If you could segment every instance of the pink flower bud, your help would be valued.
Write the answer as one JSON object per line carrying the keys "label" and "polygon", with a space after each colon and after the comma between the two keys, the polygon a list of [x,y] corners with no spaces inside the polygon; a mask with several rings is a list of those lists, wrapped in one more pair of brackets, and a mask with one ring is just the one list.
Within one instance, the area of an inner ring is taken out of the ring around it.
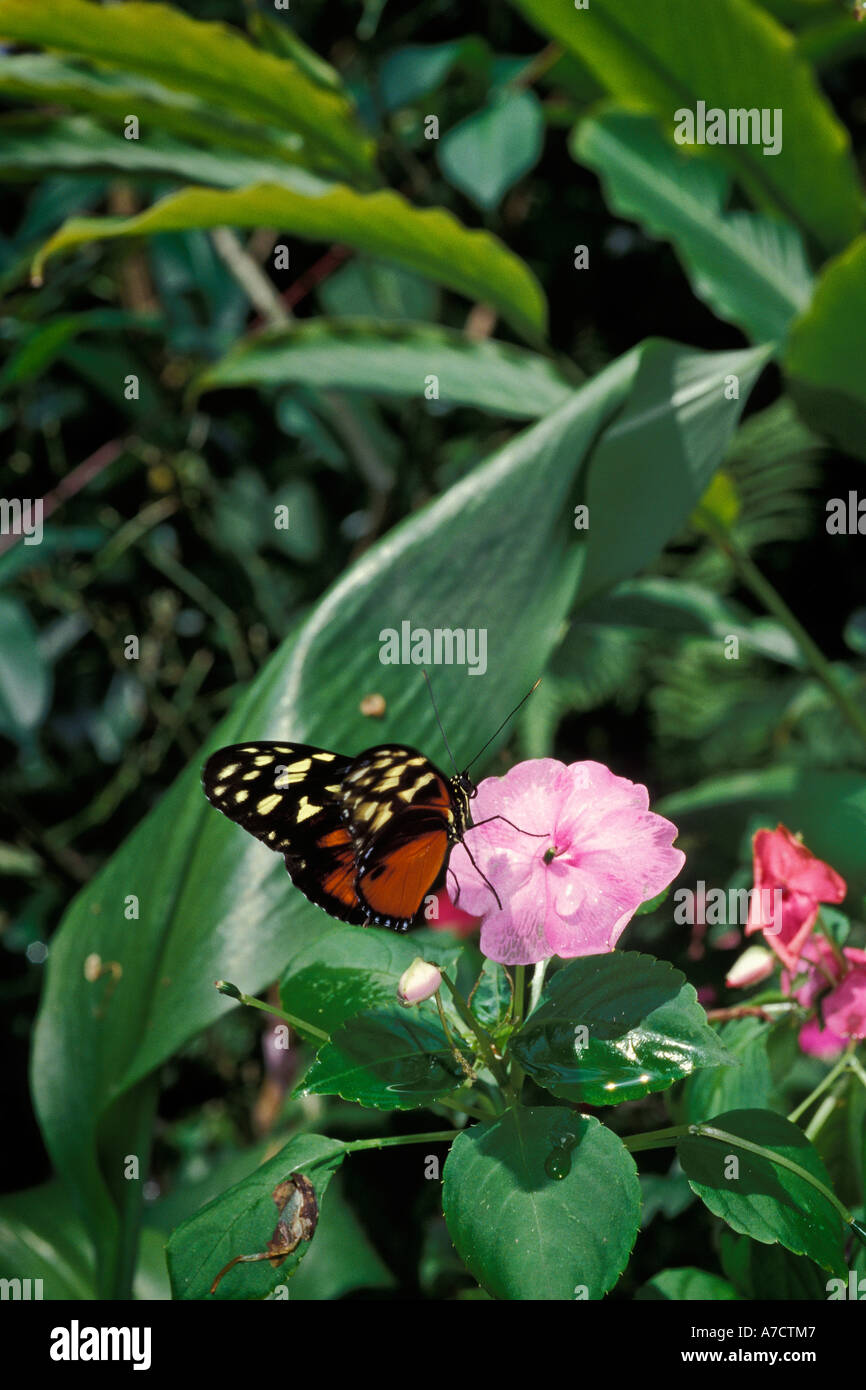
{"label": "pink flower bud", "polygon": [[442,978],[439,968],[417,956],[400,978],[397,993],[399,1001],[406,1006],[418,1003],[433,996],[441,986]]}
{"label": "pink flower bud", "polygon": [[746,949],[732,965],[726,977],[725,983],[730,988],[743,988],[759,982],[771,975],[775,967],[776,959],[772,951],[760,946],[754,945]]}

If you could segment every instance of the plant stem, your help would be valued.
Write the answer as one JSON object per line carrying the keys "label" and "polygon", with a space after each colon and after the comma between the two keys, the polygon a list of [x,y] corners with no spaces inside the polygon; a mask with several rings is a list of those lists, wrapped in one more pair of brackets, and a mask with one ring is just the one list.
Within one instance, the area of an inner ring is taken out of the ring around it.
{"label": "plant stem", "polygon": [[530,997],[529,1012],[532,1013],[538,1005],[544,983],[546,970],[549,963],[549,957],[536,963],[534,967],[530,988]]}
{"label": "plant stem", "polygon": [[623,1138],[622,1143],[631,1152],[637,1152],[670,1146],[675,1144],[679,1138],[684,1137],[693,1132],[694,1127],[684,1124]]}
{"label": "plant stem", "polygon": [[416,1143],[433,1143],[444,1142],[451,1143],[455,1137],[455,1132],[451,1130],[398,1136],[381,1136],[369,1139],[352,1141],[343,1146],[348,1153],[371,1149],[378,1149]]}
{"label": "plant stem", "polygon": [[855,1045],[853,1042],[843,1055],[815,1088],[787,1117],[790,1122],[796,1123],[799,1119],[811,1106],[833,1083],[837,1078],[849,1065],[849,1061]]}
{"label": "plant stem", "polygon": [[513,1009],[513,1019],[516,1026],[522,1022],[524,1015],[525,983],[525,965],[516,965],[515,970],[515,979]]}
{"label": "plant stem", "polygon": [[853,1052],[848,1058],[848,1066],[861,1084],[866,1088],[866,1072],[860,1062]]}
{"label": "plant stem", "polygon": [[297,1031],[308,1034],[326,1043],[330,1040],[329,1035],[320,1029],[306,1021],[276,1008],[252,996],[239,992],[228,992],[228,997],[234,998],[243,1005],[261,1010],[270,1014],[284,1021]]}
{"label": "plant stem", "polygon": [[493,1039],[472,1013],[466,1001],[443,970],[441,978],[451,994],[458,1013],[478,1043],[479,1051],[483,1058],[487,1067],[504,1091],[516,1101],[505,1068],[495,1052]]}
{"label": "plant stem", "polygon": [[854,1220],[853,1216],[828,1187],[807,1170],[783,1155],[723,1130],[704,1124],[700,1124],[692,1127],[692,1132],[701,1137],[707,1137],[754,1154],[792,1172],[811,1186],[829,1201],[845,1223],[850,1226]]}
{"label": "plant stem", "polygon": [[441,1097],[434,1103],[460,1114],[464,1114],[471,1118],[487,1123],[496,1118],[496,1113],[493,1109],[483,1110],[446,1097]]}
{"label": "plant stem", "polygon": [[834,1093],[826,1096],[805,1130],[806,1137],[813,1142],[825,1123],[836,1107],[838,1102],[838,1096]]}
{"label": "plant stem", "polygon": [[473,1081],[477,1079],[475,1073],[455,1042],[447,1023],[442,1003],[440,990],[437,990],[434,996],[441,1024],[447,1041],[453,1055],[461,1069],[468,1078]]}

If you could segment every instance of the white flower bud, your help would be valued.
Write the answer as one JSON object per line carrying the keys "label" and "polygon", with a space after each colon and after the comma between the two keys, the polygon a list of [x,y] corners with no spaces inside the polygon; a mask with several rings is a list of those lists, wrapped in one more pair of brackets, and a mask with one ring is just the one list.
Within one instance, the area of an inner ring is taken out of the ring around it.
{"label": "white flower bud", "polygon": [[732,965],[727,975],[725,983],[730,988],[743,988],[765,979],[775,970],[776,958],[772,952],[761,946],[754,945],[747,948]]}
{"label": "white flower bud", "polygon": [[434,995],[441,986],[442,977],[438,967],[417,957],[403,974],[399,982],[397,992],[399,1001],[406,1006],[418,1003]]}

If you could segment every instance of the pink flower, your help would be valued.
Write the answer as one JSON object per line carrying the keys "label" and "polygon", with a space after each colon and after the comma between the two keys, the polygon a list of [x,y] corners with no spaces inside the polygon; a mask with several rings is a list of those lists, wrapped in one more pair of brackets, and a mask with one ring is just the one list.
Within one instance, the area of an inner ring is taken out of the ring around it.
{"label": "pink flower", "polygon": [[[812,1008],[825,995],[815,1018],[808,1021],[799,1032],[799,1043],[802,1051],[810,1055],[827,1058],[839,1054],[850,1038],[866,1038],[866,951],[847,947],[843,948],[844,966],[825,937],[816,935],[806,943],[797,970],[801,976],[805,967],[805,978],[793,992],[793,997],[805,1007]],[[795,978],[785,970],[782,975],[782,989],[790,992]]]}
{"label": "pink flower", "polygon": [[746,935],[761,931],[788,970],[794,970],[816,920],[820,903],[840,903],[846,895],[847,885],[836,871],[813,855],[797,837],[780,824],[775,831],[760,829],[753,838],[754,891],[751,895]]}
{"label": "pink flower", "polygon": [[[535,963],[556,954],[566,958],[610,951],[639,905],[660,893],[680,871],[686,856],[671,843],[677,832],[674,824],[648,810],[648,791],[591,760],[567,765],[547,758],[519,763],[503,777],[482,781],[472,810],[476,826],[467,832],[466,843],[454,846],[449,866],[460,892],[454,892],[460,907],[483,917],[480,948],[491,959],[511,965]],[[482,873],[497,890],[499,906]]]}

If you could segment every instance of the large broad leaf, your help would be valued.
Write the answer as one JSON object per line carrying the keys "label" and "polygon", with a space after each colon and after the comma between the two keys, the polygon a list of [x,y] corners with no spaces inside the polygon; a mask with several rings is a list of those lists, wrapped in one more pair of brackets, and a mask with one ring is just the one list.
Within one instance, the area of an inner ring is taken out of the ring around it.
{"label": "large broad leaf", "polygon": [[243,342],[197,378],[198,391],[245,386],[265,387],[292,384],[363,391],[374,396],[429,397],[451,405],[462,404],[514,417],[533,418],[544,416],[563,403],[575,388],[547,358],[496,341],[473,342],[457,332],[429,324],[334,318],[312,320],[264,333]]}
{"label": "large broad leaf", "polygon": [[546,328],[546,307],[540,286],[525,265],[488,232],[467,230],[451,213],[441,209],[417,209],[391,190],[363,195],[344,185],[331,185],[307,176],[305,189],[294,190],[266,183],[228,193],[194,186],[166,198],[131,218],[71,219],[39,250],[32,272],[39,279],[46,260],[58,252],[96,239],[137,236],[198,228],[271,226],[306,239],[339,241],[370,254],[391,260],[469,297],[490,302],[524,335],[540,339]]}
{"label": "large broad leaf", "polygon": [[118,134],[122,134],[126,115],[135,114],[149,142],[156,132],[165,132],[224,151],[230,149],[279,162],[297,163],[302,156],[303,141],[279,130],[236,118],[231,112],[221,112],[186,92],[175,91],[149,79],[87,67],[54,54],[40,53],[0,54],[0,92],[14,101],[31,100],[41,108],[61,106],[102,118]]}
{"label": "large broad leaf", "polygon": [[759,206],[788,218],[829,249],[841,248],[855,234],[862,222],[861,193],[846,131],[833,114],[806,62],[797,53],[790,35],[759,7],[744,0],[718,0],[701,7],[700,23],[696,23],[694,0],[649,0],[625,5],[622,0],[593,0],[588,8],[576,11],[572,0],[514,0],[518,8],[541,30],[578,56],[612,95],[627,105],[653,109],[671,127],[679,110],[695,110],[700,100],[709,108],[765,111],[782,113],[782,145],[777,154],[764,155],[762,143],[707,146],[707,152],[725,162]]}
{"label": "large broad leaf", "polygon": [[543,148],[545,124],[542,106],[534,92],[505,89],[494,94],[486,108],[467,117],[443,136],[437,145],[437,156],[440,168],[448,181],[482,209],[491,210],[497,206],[506,192],[535,165]]}
{"label": "large broad leaf", "polygon": [[[319,1207],[332,1176],[344,1158],[344,1146],[338,1141],[314,1134],[302,1134],[291,1140],[276,1156],[202,1208],[174,1231],[166,1249],[173,1296],[184,1301],[209,1298],[211,1286],[226,1264],[236,1256],[264,1252],[275,1231],[280,1209],[273,1198],[274,1189],[296,1171],[311,1181]],[[226,1273],[213,1295],[216,1300],[261,1299],[288,1280],[310,1247],[310,1242],[304,1241],[275,1269],[269,1260],[237,1265]]]}
{"label": "large broad leaf", "polygon": [[560,1107],[532,1109],[517,1106],[492,1125],[477,1125],[457,1135],[444,1167],[443,1207],[452,1241],[476,1280],[496,1298],[523,1300],[600,1299],[615,1284],[630,1255],[638,1227],[640,1208],[640,1188],[635,1164],[617,1136],[594,1119]]}
{"label": "large broad leaf", "polygon": [[367,1011],[346,1021],[321,1048],[313,1064],[296,1089],[296,1094],[340,1095],[344,1099],[384,1110],[408,1109],[426,1105],[464,1085],[467,1078],[451,1050],[440,1024],[419,1016],[414,1010],[396,1008],[391,1011]]}
{"label": "large broad leaf", "polygon": [[714,853],[725,852],[730,856],[748,858],[750,831],[761,826],[773,828],[781,821],[795,833],[801,833],[811,852],[831,863],[846,879],[851,895],[866,893],[866,776],[857,772],[820,770],[797,766],[777,766],[764,771],[739,773],[710,778],[692,788],[666,797],[655,808],[675,821],[693,846],[712,845]]}
{"label": "large broad leaf", "polygon": [[866,390],[859,353],[853,347],[862,337],[866,308],[866,237],[860,237],[845,252],[826,267],[818,283],[812,304],[801,318],[793,325],[785,357],[785,365],[792,395],[809,423],[861,458],[866,456]]}
{"label": "large broad leaf", "polygon": [[540,1002],[510,1043],[515,1056],[537,1083],[563,1099],[597,1105],[614,1104],[664,1089],[701,1067],[732,1061],[708,1024],[695,992],[680,971],[665,963],[639,953],[619,951],[575,959],[553,976]]}
{"label": "large broad leaf", "polygon": [[256,49],[241,33],[221,24],[199,22],[172,6],[134,2],[105,8],[88,0],[53,0],[50,5],[34,5],[28,0],[0,0],[0,37],[88,58],[98,64],[143,75],[243,118],[294,131],[303,138],[304,159],[314,167],[324,166],[370,175],[372,145],[355,124],[347,99],[311,80],[299,64]]}
{"label": "large broad leaf", "polygon": [[846,1228],[836,1209],[812,1184],[787,1167],[737,1145],[738,1137],[795,1163],[828,1188],[831,1182],[820,1158],[803,1131],[783,1117],[770,1111],[750,1109],[726,1112],[713,1118],[711,1128],[731,1138],[714,1138],[704,1135],[690,1135],[678,1140],[677,1152],[693,1189],[713,1213],[726,1221],[735,1231],[767,1244],[779,1243],[795,1254],[804,1254],[835,1274],[844,1273],[843,1236]]}
{"label": "large broad leaf", "polygon": [[[402,740],[436,754],[440,738],[418,669],[380,663],[381,631],[410,622],[414,627],[484,630],[487,641],[486,681],[461,668],[437,667],[434,678],[440,708],[461,760],[468,760],[543,669],[576,595],[583,564],[605,536],[601,523],[579,538],[571,516],[594,477],[606,426],[649,370],[661,393],[643,422],[620,437],[630,472],[622,473],[614,502],[624,530],[639,529],[646,517],[630,515],[644,474],[655,481],[653,533],[657,548],[676,531],[689,507],[669,480],[700,496],[721,457],[740,408],[720,392],[718,359],[654,343],[616,362],[549,417],[521,435],[369,550],[322,600],[299,631],[289,636],[210,740],[208,749],[247,738],[290,738],[351,753],[377,742]],[[58,1172],[70,1184],[98,1248],[101,1291],[125,1287],[115,1267],[121,1202],[135,1186],[121,1177],[124,1155],[147,1150],[149,1089],[141,1080],[232,1005],[212,987],[222,977],[253,993],[281,975],[294,943],[329,927],[329,920],[292,888],[280,859],[206,805],[193,764],[97,876],[76,898],[52,941],[34,1046],[31,1083],[42,1130]],[[693,394],[673,403],[663,384],[682,361],[693,363]],[[87,980],[83,966],[91,953],[120,968],[119,982]],[[386,716],[374,729],[359,708],[364,695],[375,690],[386,699]],[[594,564],[599,584],[605,573],[605,555]],[[706,390],[699,389],[696,364],[701,363]]]}
{"label": "large broad leaf", "polygon": [[684,265],[695,293],[707,302],[719,316],[740,326],[755,341],[781,341],[792,319],[806,308],[810,298],[812,279],[799,232],[788,222],[754,213],[725,211],[731,181],[723,166],[692,157],[673,147],[663,136],[655,119],[641,113],[612,109],[582,120],[569,143],[573,156],[600,174],[608,204],[615,213],[635,219],[652,235],[671,241]]}

